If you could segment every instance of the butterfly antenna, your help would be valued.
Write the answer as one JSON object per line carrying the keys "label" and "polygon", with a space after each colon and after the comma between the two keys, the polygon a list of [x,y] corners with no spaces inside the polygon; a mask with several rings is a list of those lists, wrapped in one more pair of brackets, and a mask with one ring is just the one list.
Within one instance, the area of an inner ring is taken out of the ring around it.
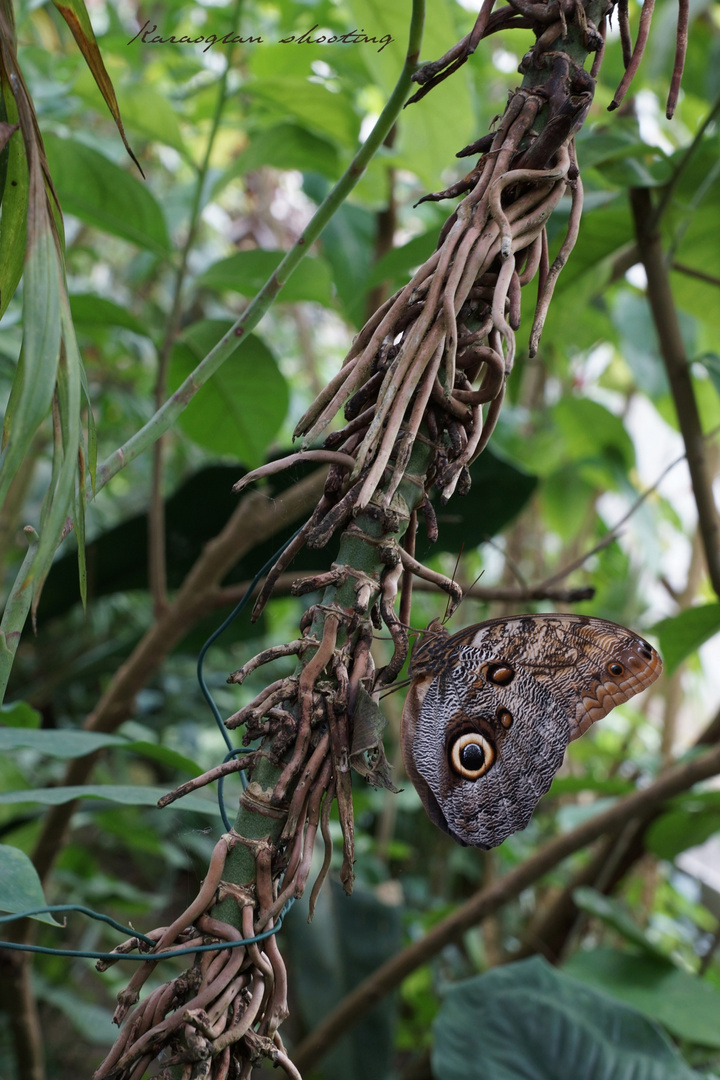
{"label": "butterfly antenna", "polygon": [[[454,585],[456,579],[456,575],[459,567],[460,560],[464,550],[464,541],[460,547],[453,572],[451,581]],[[446,605],[445,613],[442,621],[444,625],[449,619],[450,606],[453,598],[449,595]]]}

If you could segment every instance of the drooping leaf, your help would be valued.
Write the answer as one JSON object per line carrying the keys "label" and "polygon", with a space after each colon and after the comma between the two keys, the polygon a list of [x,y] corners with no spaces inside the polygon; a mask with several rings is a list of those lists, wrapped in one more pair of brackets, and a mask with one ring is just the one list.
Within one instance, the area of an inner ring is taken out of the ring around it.
{"label": "drooping leaf", "polygon": [[[40,907],[48,906],[39,877],[29,857],[20,849],[0,843],[0,912],[15,913]],[[58,926],[57,921],[48,913],[30,916],[36,920]]]}
{"label": "drooping leaf", "polygon": [[679,968],[669,960],[644,954],[640,955],[608,948],[598,948],[590,951],[575,953],[564,967],[564,971],[588,985],[609,994],[661,1024],[671,1034],[679,1039],[720,1050],[720,1027],[717,1022],[720,1011],[720,992],[708,982]]}
{"label": "drooping leaf", "polygon": [[165,256],[170,250],[170,241],[162,209],[147,186],[94,149],[76,140],[60,138],[49,133],[45,139],[47,154],[54,182],[64,211],[71,213],[86,223],[131,242],[159,256]]}
{"label": "drooping leaf", "polygon": [[142,174],[142,170],[130,146],[126,137],[115,92],[101,55],[84,0],[52,0],[55,6],[66,22],[82,53],[100,91],[112,115],[127,151]]}
{"label": "drooping leaf", "polygon": [[435,1045],[432,1057],[433,1075],[439,1080],[555,1080],[560,1077],[605,1080],[694,1080],[695,1074],[686,1066],[662,1032],[643,1015],[549,966],[545,961],[535,958],[497,968],[487,973],[452,986],[447,993],[434,1026]]}
{"label": "drooping leaf", "polygon": [[666,670],[669,675],[688,657],[720,630],[720,603],[714,603],[687,609],[679,614],[660,621],[650,628],[650,632],[658,636]]}
{"label": "drooping leaf", "polygon": [[[180,427],[197,443],[218,454],[233,455],[251,467],[261,463],[268,446],[284,419],[288,405],[288,388],[271,352],[261,339],[254,335],[246,335],[239,349],[191,401],[180,417]],[[169,373],[169,385],[174,390],[190,375],[197,365],[230,328],[231,324],[203,319],[186,330],[173,351]]]}

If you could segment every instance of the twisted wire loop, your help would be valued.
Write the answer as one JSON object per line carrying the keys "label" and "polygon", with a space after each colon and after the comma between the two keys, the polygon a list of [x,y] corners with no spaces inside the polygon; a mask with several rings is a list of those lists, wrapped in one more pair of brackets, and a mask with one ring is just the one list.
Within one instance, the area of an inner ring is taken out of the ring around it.
{"label": "twisted wire loop", "polygon": [[[459,586],[414,558],[415,528],[421,515],[431,541],[438,533],[429,491],[436,486],[443,500],[469,489],[469,467],[487,445],[498,418],[514,361],[522,291],[537,278],[538,289],[529,350],[534,356],[556,282],[577,238],[583,199],[573,140],[590,107],[610,13],[594,0],[515,0],[493,13],[494,0],[484,0],[474,30],[445,56],[417,72],[418,99],[468,59],[482,37],[509,26],[531,26],[538,40],[521,65],[526,84],[512,93],[496,129],[459,153],[480,157],[465,179],[428,199],[465,195],[442,229],[437,248],[406,285],[380,307],[360,331],[342,365],[299,422],[295,433],[308,447],[324,435],[324,442],[244,476],[237,489],[305,458],[329,465],[323,497],[271,570],[252,613],[257,618],[280,574],[303,544],[321,548],[338,529],[374,550],[376,570],[369,574],[345,561],[295,587],[296,595],[324,588],[323,601],[304,612],[296,641],[266,649],[227,680],[238,685],[265,663],[295,657],[295,674],[275,679],[225,722],[229,729],[244,727],[243,744],[263,741],[242,763],[252,778],[241,798],[241,809],[267,824],[267,836],[253,840],[232,830],[219,840],[198,897],[174,923],[147,936],[156,944],[119,998],[115,1018],[123,1029],[94,1080],[139,1080],[155,1059],[156,1076],[189,1080],[244,1080],[263,1058],[299,1079],[277,1030],[287,1014],[287,975],[274,935],[286,904],[304,893],[318,831],[326,852],[311,893],[311,914],[331,860],[330,809],[337,802],[343,841],[341,880],[349,893],[353,879],[352,766],[373,783],[392,788],[382,748],[382,719],[371,693],[395,681],[408,652],[409,588],[414,574],[447,591],[451,610],[461,597]],[[238,944],[227,950],[196,953],[192,965],[139,1001],[140,991],[157,964],[152,954],[207,944]],[[632,48],[625,0],[619,0],[618,13],[627,70],[635,71],[648,32],[653,0],[645,0],[637,43]],[[567,233],[552,264],[548,255],[547,221],[566,192],[571,195]],[[253,873],[241,887],[223,879],[226,858],[239,845],[250,856]],[[376,675],[370,649],[374,627],[387,626],[394,649],[390,663]],[[164,804],[239,767],[231,760],[165,796]],[[585,51],[597,54],[590,75],[560,48],[572,33]],[[687,30],[687,2],[682,0],[672,92],[676,99]],[[134,937],[117,948],[118,955],[152,946]],[[425,449],[423,475],[412,475],[413,450]],[[342,409],[346,423],[328,434],[328,427]],[[615,98],[618,103],[630,80],[626,76]],[[400,619],[394,608],[402,588]],[[588,9],[599,12],[597,29]],[[229,923],[228,902],[237,906]]]}

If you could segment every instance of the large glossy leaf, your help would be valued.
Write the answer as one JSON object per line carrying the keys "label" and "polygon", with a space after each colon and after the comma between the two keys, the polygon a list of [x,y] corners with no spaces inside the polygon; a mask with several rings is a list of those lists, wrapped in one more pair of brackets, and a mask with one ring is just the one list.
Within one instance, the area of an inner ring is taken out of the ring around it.
{"label": "large glossy leaf", "polygon": [[650,628],[650,632],[659,636],[660,648],[668,674],[672,674],[682,661],[692,654],[703,644],[720,631],[720,603],[714,603],[687,609],[677,615],[660,621]]}
{"label": "large glossy leaf", "polygon": [[[312,1027],[361,981],[397,952],[401,943],[400,909],[382,902],[367,888],[356,886],[350,903],[338,882],[332,881],[321,891],[313,922],[307,923],[307,899],[295,905],[282,928],[291,977],[291,986],[301,1018],[307,1027]],[[395,1000],[386,998],[337,1043],[326,1057],[317,1064],[317,1075],[327,1080],[386,1080],[392,1058]]]}
{"label": "large glossy leaf", "polygon": [[[275,270],[283,257],[284,252],[257,249],[242,252],[219,261],[207,269],[198,279],[198,284],[220,292],[233,291],[252,298],[260,289]],[[315,301],[326,306],[332,306],[332,281],[329,267],[324,260],[316,257],[306,257],[284,285],[277,302]]]}
{"label": "large glossy leaf", "polygon": [[435,1045],[432,1057],[433,1076],[440,1080],[572,1080],[696,1080],[696,1074],[687,1067],[658,1028],[638,1012],[550,967],[545,961],[536,958],[494,969],[486,974],[455,985],[447,993],[435,1024]]}
{"label": "large glossy leaf", "polygon": [[[474,486],[466,498],[455,498],[448,508],[438,508],[439,538],[435,546],[428,543],[421,523],[418,535],[418,556],[423,557],[430,552],[458,551],[460,542],[468,549],[478,545],[487,537],[495,535],[523,508],[537,484],[536,478],[503,461],[488,448],[470,468]],[[177,588],[209,539],[218,533],[238,504],[231,487],[244,471],[238,467],[218,466],[207,467],[188,479],[166,502],[167,556],[170,588]],[[86,546],[91,595],[95,598],[112,593],[147,588],[147,521],[144,514],[133,517],[108,530]],[[44,589],[39,615],[40,621],[60,614],[79,600],[72,576],[72,553],[56,560]],[[292,522],[240,560],[225,580],[231,583],[248,579],[298,527]],[[327,557],[333,558],[337,547],[331,542],[325,555],[304,547],[292,563],[293,571],[318,571]],[[272,478],[272,492],[280,493],[318,467],[307,462]],[[243,633],[246,625],[242,620],[233,632]]]}
{"label": "large glossy leaf", "polygon": [[590,986],[602,990],[660,1023],[674,1036],[680,1039],[716,1049],[720,1049],[720,992],[708,982],[677,967],[670,961],[657,956],[639,955],[608,948],[575,953],[563,969]]}
{"label": "large glossy leaf", "polygon": [[129,241],[158,255],[166,255],[171,247],[162,209],[145,184],[92,148],[75,140],[66,139],[50,134],[45,139],[47,154],[54,182],[64,211],[71,213],[88,224]]}
{"label": "large glossy leaf", "polygon": [[[261,339],[254,335],[246,335],[236,352],[191,401],[180,417],[179,424],[194,441],[217,454],[231,455],[252,467],[261,463],[269,444],[277,432],[286,414],[289,397],[288,388],[271,352]],[[169,386],[176,390],[230,328],[231,323],[203,320],[186,330],[173,351],[169,373]]]}
{"label": "large glossy leaf", "polygon": [[[0,843],[0,912],[15,913],[47,905],[40,879],[29,857],[20,849]],[[32,916],[34,919],[54,925],[60,925],[49,913]],[[0,936],[4,936],[0,928]]]}

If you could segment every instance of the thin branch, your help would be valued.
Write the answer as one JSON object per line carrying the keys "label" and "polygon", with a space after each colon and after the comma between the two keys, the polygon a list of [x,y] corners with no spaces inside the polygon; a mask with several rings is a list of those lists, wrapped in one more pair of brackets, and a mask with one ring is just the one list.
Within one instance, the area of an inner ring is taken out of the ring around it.
{"label": "thin branch", "polygon": [[425,936],[385,963],[351,992],[297,1048],[293,1057],[300,1071],[306,1071],[326,1053],[339,1037],[352,1027],[372,1008],[417,968],[427,963],[447,945],[457,940],[467,931],[532,885],[565,859],[624,822],[651,809],[720,771],[720,746],[700,757],[674,766],[647,787],[619,799],[610,807],[571,831],[555,838],[522,864],[477,893],[451,915],[440,922]]}
{"label": "thin branch", "polygon": [[700,418],[672,291],[660,233],[655,225],[650,192],[645,189],[631,189],[630,196],[640,254],[647,276],[647,293],[656,330],[661,354],[665,365],[685,447],[709,576],[716,594],[720,597],[720,523],[712,489],[713,478],[708,467]]}

